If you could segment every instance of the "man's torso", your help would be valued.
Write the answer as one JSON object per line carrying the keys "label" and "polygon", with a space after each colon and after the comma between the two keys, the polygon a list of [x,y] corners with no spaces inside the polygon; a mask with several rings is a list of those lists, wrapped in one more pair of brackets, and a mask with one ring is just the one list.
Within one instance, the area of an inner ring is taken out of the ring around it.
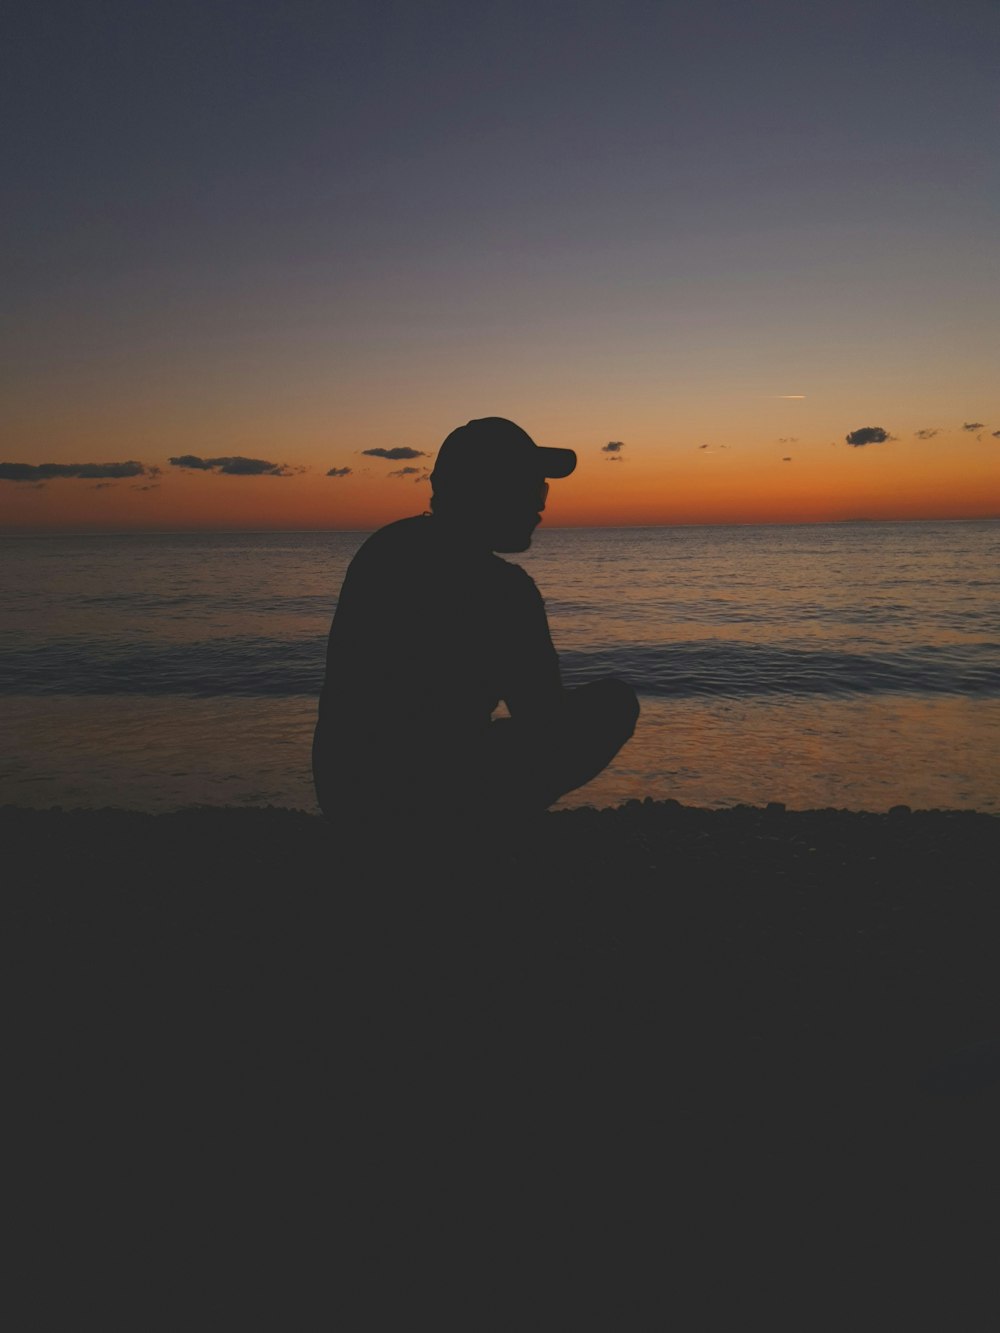
{"label": "man's torso", "polygon": [[366,540],[349,567],[330,633],[318,735],[321,766],[353,774],[364,785],[378,779],[408,778],[438,762],[442,767],[459,765],[488,724],[500,699],[529,712],[534,702],[560,690],[558,664],[549,634],[542,601],[529,574],[492,553],[459,547],[433,516],[419,516],[388,525]]}

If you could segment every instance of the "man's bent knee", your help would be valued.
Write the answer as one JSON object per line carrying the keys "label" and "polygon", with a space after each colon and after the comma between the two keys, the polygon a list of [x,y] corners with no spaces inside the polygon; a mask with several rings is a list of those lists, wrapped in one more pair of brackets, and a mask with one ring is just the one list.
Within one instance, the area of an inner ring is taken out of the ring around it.
{"label": "man's bent knee", "polygon": [[605,677],[583,688],[591,694],[591,702],[610,728],[623,737],[622,743],[633,734],[640,712],[640,707],[634,689],[625,682],[613,677]]}

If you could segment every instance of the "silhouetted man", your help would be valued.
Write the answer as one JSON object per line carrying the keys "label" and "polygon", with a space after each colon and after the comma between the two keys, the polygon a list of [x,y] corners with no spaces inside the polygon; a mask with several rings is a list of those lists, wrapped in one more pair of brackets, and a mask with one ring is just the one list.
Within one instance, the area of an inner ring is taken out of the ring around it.
{"label": "silhouetted man", "polygon": [[[348,569],[329,636],[326,676],[312,754],[318,802],[328,818],[347,832],[375,824],[391,840],[401,818],[418,820],[421,827],[483,823],[541,810],[600,773],[632,734],[639,710],[633,689],[611,678],[570,690],[563,686],[542,600],[529,574],[493,553],[526,551],[547,501],[548,478],[568,477],[577,463],[572,450],[538,447],[522,429],[504,418],[473,419],[442,442],[432,475],[431,513],[388,524],[365,541]],[[510,718],[490,719],[500,700],[506,703]]]}

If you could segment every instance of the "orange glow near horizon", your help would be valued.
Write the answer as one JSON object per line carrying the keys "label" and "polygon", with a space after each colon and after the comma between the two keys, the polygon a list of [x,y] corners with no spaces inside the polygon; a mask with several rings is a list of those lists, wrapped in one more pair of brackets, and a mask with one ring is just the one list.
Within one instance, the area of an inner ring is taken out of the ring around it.
{"label": "orange glow near horizon", "polygon": [[[1000,517],[1000,443],[991,436],[922,440],[911,437],[859,448],[793,439],[660,446],[638,437],[612,458],[596,443],[584,445],[567,433],[547,432],[542,439],[577,449],[580,461],[573,477],[552,483],[545,522],[549,527],[823,522],[865,518],[900,519]],[[231,476],[171,467],[165,458],[157,461],[162,476],[111,480],[110,484],[75,478],[56,478],[39,487],[29,482],[0,481],[0,520],[7,529],[43,531],[369,529],[427,508],[431,487],[424,477],[388,475],[403,466],[426,468],[433,462],[433,445],[421,449],[422,457],[404,462],[365,457],[359,450],[318,459],[316,446],[301,453],[313,461],[300,463],[294,450],[244,446],[229,451],[307,469],[287,476]],[[352,468],[348,476],[326,477],[327,466]],[[119,450],[119,460],[140,452]]]}
{"label": "orange glow near horizon", "polygon": [[[544,520],[548,527],[621,527],[693,524],[814,523],[854,519],[981,519],[1000,516],[1000,449],[960,470],[933,467],[900,473],[873,460],[849,457],[846,447],[835,457],[811,457],[800,447],[786,464],[779,452],[742,461],[724,455],[690,459],[629,459],[613,464],[602,458],[582,460],[574,476],[552,484]],[[223,531],[227,529],[371,529],[427,508],[431,489],[427,480],[389,479],[370,468],[367,476],[329,477],[310,472],[288,477],[237,477],[202,473],[168,472],[153,489],[141,489],[149,481],[118,480],[100,489],[91,481],[57,478],[40,489],[23,483],[0,483],[0,519],[10,531]]]}

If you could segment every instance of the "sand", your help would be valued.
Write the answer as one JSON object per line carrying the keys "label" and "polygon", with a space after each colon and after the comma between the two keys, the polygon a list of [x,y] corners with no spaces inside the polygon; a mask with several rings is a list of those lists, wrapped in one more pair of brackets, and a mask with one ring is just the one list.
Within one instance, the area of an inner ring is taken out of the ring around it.
{"label": "sand", "polygon": [[[322,820],[295,810],[197,809],[157,817],[118,811],[0,811],[15,1044],[10,1084],[30,1159],[43,1165],[56,1199],[81,1170],[86,1198],[114,1198],[129,1217],[211,1217],[229,1235],[248,1217],[289,1229],[307,1249],[345,1207],[363,1255],[432,1244],[453,1245],[453,1231],[511,1224],[530,1251],[585,1224],[647,1242],[682,1223],[681,1264],[712,1254],[728,1262],[760,1245],[801,1245],[803,1215],[831,1229],[845,1207],[855,1228],[911,1236],[974,1214],[976,1190],[989,1191],[1000,1096],[1000,891],[997,883],[1000,819],[967,811],[787,811],[779,806],[708,811],[649,801],[611,810],[550,812],[528,829],[481,833],[444,853],[441,830],[386,828],[357,864]],[[760,1210],[783,1199],[779,1234]],[[558,1327],[541,1319],[496,1327]]]}

